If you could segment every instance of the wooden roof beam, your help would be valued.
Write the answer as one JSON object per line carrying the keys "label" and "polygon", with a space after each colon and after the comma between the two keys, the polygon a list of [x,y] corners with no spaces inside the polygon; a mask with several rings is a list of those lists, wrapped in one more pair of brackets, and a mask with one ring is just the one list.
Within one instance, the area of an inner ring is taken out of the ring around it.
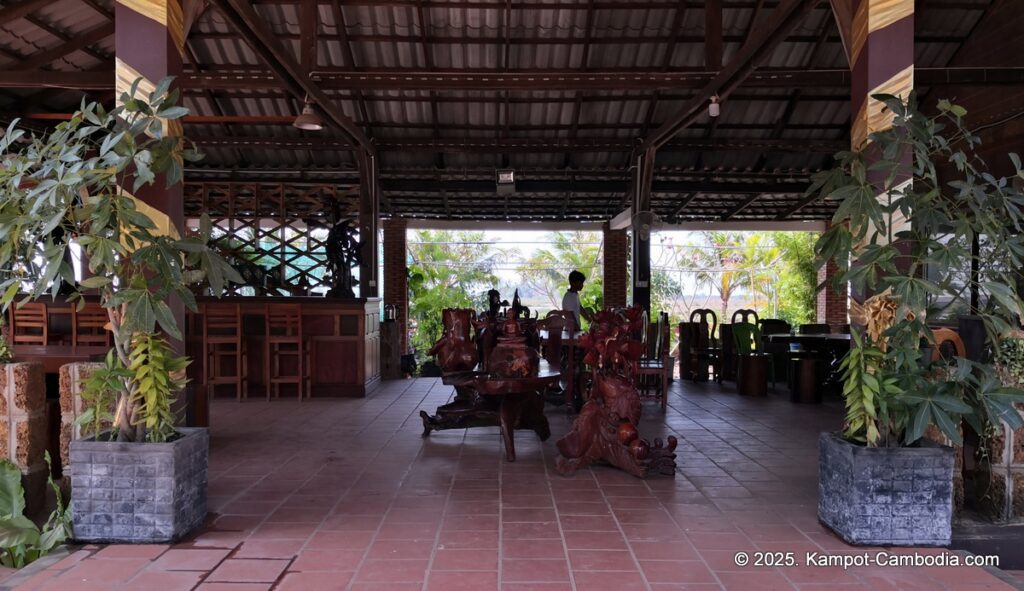
{"label": "wooden roof beam", "polygon": [[711,80],[670,120],[643,139],[645,147],[656,148],[666,143],[681,130],[688,126],[705,113],[710,98],[714,95],[725,98],[751,75],[756,67],[769,56],[774,49],[805,17],[808,11],[818,4],[819,0],[783,0],[751,35],[722,71]]}
{"label": "wooden roof beam", "polygon": [[[311,83],[324,90],[352,91],[419,90],[479,90],[492,92],[546,90],[572,91],[577,90],[699,90],[687,96],[692,100],[715,83],[716,77],[714,72],[622,72],[600,71],[574,73],[558,72],[486,72],[446,71],[428,72],[363,71],[343,73],[313,73]],[[953,67],[915,68],[915,81],[918,86],[975,85],[1024,85],[1024,67],[1014,66],[1002,67],[970,66]],[[850,72],[844,69],[800,70],[760,69],[747,74],[743,88],[848,88],[851,82]],[[112,69],[86,72],[35,72],[0,70],[0,88],[25,88],[51,86],[82,90],[110,88],[113,84]],[[189,72],[182,76],[181,84],[184,89],[239,90],[279,90],[282,84],[272,71],[248,71],[226,72],[218,70],[209,72]],[[287,90],[302,96],[302,87],[296,86]],[[701,101],[698,113],[706,111],[707,99]],[[638,100],[636,97],[606,98],[606,100]],[[759,100],[757,96],[745,95],[744,99]],[[766,97],[766,100],[786,100],[778,97]],[[517,96],[509,102],[523,102]],[[472,98],[460,102],[475,102]]]}
{"label": "wooden roof beam", "polygon": [[[59,46],[30,55],[24,60],[14,65],[12,69],[22,71],[33,70],[49,64],[56,60],[76,51],[83,49],[100,41],[114,34],[114,25],[111,21],[85,32],[74,36]],[[110,85],[114,84],[111,76]]]}
{"label": "wooden roof beam", "polygon": [[52,0],[24,0],[20,2],[3,7],[0,11],[0,27],[14,21],[20,19],[49,4]]}
{"label": "wooden roof beam", "polygon": [[331,123],[352,139],[353,144],[369,154],[375,154],[375,149],[363,133],[303,70],[292,54],[282,46],[277,37],[269,29],[247,0],[214,0],[222,13],[242,35],[251,47],[275,74],[282,84],[300,101],[307,95],[327,117]]}

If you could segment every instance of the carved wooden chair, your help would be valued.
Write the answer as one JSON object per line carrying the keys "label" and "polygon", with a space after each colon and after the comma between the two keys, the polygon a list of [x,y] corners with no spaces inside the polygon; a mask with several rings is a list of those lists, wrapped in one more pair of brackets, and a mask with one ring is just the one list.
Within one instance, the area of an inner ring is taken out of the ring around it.
{"label": "carved wooden chair", "polygon": [[[295,384],[299,400],[303,400],[304,392],[307,397],[311,396],[311,384],[308,354],[302,331],[301,306],[296,304],[273,304],[267,306],[265,317],[265,378],[267,399],[279,398],[281,384]],[[283,374],[284,367],[291,367],[295,369],[295,374]]]}
{"label": "carved wooden chair", "polygon": [[[646,395],[652,385],[656,392],[655,397],[659,397],[663,413],[667,408],[667,399],[669,380],[673,367],[672,359],[668,352],[669,339],[669,323],[667,313],[661,312],[657,322],[649,325],[645,324],[648,329],[645,333],[646,340],[645,355],[639,360],[637,370],[637,379],[642,395]],[[647,382],[648,375],[656,378],[651,385]]]}
{"label": "carved wooden chair", "polygon": [[47,345],[49,341],[48,317],[46,304],[33,302],[19,306],[11,306],[11,328],[10,332],[12,345]]}
{"label": "carved wooden chair", "polygon": [[[230,304],[204,304],[203,309],[202,342],[203,348],[203,373],[205,384],[211,397],[216,384],[235,384],[236,398],[240,402],[247,397],[247,353],[243,336],[240,306]],[[225,373],[225,369],[231,365],[235,367],[233,373]]]}
{"label": "carved wooden chair", "polygon": [[707,367],[711,366],[714,380],[720,383],[722,379],[721,366],[721,357],[722,351],[716,336],[718,325],[717,315],[711,309],[697,309],[691,313],[689,321],[698,325],[697,337],[691,345],[690,353],[696,361],[698,367],[697,380],[707,379]]}

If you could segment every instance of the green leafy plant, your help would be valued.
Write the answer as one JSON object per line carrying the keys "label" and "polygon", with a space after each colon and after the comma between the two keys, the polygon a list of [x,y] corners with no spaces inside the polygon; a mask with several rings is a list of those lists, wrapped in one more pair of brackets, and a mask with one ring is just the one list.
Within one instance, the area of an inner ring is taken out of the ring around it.
{"label": "green leafy plant", "polygon": [[[46,293],[56,294],[64,283],[71,286],[70,301],[80,300],[84,290],[98,290],[100,305],[107,310],[114,343],[113,350],[121,365],[129,369],[136,335],[148,335],[160,330],[175,339],[182,339],[170,302],[177,300],[193,311],[197,305],[189,286],[205,280],[215,296],[222,294],[226,281],[241,282],[241,276],[208,246],[213,226],[204,214],[197,236],[179,237],[165,216],[143,206],[131,195],[161,177],[168,186],[181,182],[184,162],[201,156],[180,137],[167,133],[168,122],[181,118],[189,111],[177,105],[178,90],[170,90],[171,78],[163,80],[145,97],[138,92],[139,80],[121,98],[122,105],[108,112],[98,103],[83,104],[69,121],[63,122],[44,135],[29,136],[13,121],[0,141],[0,153],[7,154],[0,164],[0,302],[5,308],[13,304],[22,288],[29,291],[20,301],[35,299]],[[119,441],[145,441],[151,428],[166,434],[172,417],[139,390],[144,380],[118,375],[124,388],[118,388],[114,424]],[[81,248],[91,276],[78,282],[66,255],[74,243]]]}
{"label": "green leafy plant", "polygon": [[[1016,288],[1024,259],[1024,196],[1005,178],[996,178],[974,151],[981,141],[965,126],[963,108],[940,100],[936,117],[922,115],[912,94],[907,102],[890,95],[876,95],[893,117],[892,128],[872,134],[870,147],[862,152],[844,152],[837,155],[838,167],[815,176],[810,192],[839,203],[830,229],[815,244],[818,268],[831,259],[839,268],[835,287],[844,289],[848,281],[854,294],[875,294],[866,301],[851,306],[851,320],[865,331],[854,339],[852,351],[843,363],[847,416],[844,437],[873,446],[915,445],[931,424],[957,445],[962,442],[960,426],[964,420],[982,436],[1003,419],[1015,430],[1024,424],[1013,403],[1024,400],[1024,391],[1002,386],[993,366],[956,357],[954,368],[938,367],[922,353],[922,345],[936,347],[928,322],[951,303],[968,303],[972,286],[989,296],[986,308],[976,311],[993,343],[1014,329],[1024,308]],[[971,243],[983,236],[991,254],[983,259],[972,254]],[[1024,178],[1019,157],[1009,154],[1017,177]],[[976,277],[965,277],[963,271],[974,264],[981,269]]]}
{"label": "green leafy plant", "polygon": [[0,363],[10,363],[13,359],[13,352],[9,344],[5,335],[0,331]]}
{"label": "green leafy plant", "polygon": [[65,507],[60,489],[52,480],[50,458],[47,452],[45,456],[48,473],[48,483],[56,496],[56,506],[41,530],[34,522],[24,515],[25,503],[21,480],[22,475],[20,469],[8,460],[0,460],[0,565],[11,568],[20,568],[44,556],[53,549],[72,537],[72,524],[70,507]]}
{"label": "green leafy plant", "polygon": [[[123,392],[127,382],[132,379],[134,374],[121,363],[120,358],[111,351],[107,354],[103,367],[95,369],[85,381],[80,394],[86,408],[77,418],[76,422],[80,427],[83,435],[97,436],[105,430],[111,428],[113,424],[115,406],[117,402],[118,393]],[[112,438],[116,438],[116,433],[112,433]]]}
{"label": "green leafy plant", "polygon": [[137,412],[134,421],[146,427],[147,441],[156,443],[165,442],[174,432],[175,416],[171,409],[172,393],[185,387],[184,371],[189,363],[188,357],[174,355],[166,340],[154,334],[139,333],[135,335],[130,356],[131,383],[135,386],[132,391],[130,401]]}

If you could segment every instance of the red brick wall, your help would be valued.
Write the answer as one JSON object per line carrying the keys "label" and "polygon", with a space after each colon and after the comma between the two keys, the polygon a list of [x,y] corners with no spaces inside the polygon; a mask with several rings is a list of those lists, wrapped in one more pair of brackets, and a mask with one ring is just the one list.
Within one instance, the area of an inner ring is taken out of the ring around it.
{"label": "red brick wall", "polygon": [[408,349],[408,283],[406,234],[407,230],[407,220],[400,218],[391,218],[383,221],[383,299],[385,305],[394,305],[397,309],[397,322],[399,323],[400,349],[404,354]]}
{"label": "red brick wall", "polygon": [[623,307],[627,306],[628,276],[628,258],[629,242],[626,230],[610,230],[606,222],[603,229],[603,240],[604,244],[603,253],[603,295],[605,307]]}
{"label": "red brick wall", "polygon": [[[817,322],[830,324],[833,331],[838,331],[841,326],[848,323],[848,298],[845,289],[839,294],[826,283],[826,287],[817,293]],[[834,263],[830,261],[827,265],[818,270],[818,283],[821,284],[836,274],[838,269]]]}

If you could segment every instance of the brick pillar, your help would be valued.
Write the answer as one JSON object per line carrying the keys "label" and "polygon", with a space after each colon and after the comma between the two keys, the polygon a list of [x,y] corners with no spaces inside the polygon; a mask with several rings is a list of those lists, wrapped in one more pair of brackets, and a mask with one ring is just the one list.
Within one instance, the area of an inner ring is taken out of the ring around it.
{"label": "brick pillar", "polygon": [[397,321],[399,325],[399,340],[400,350],[403,354],[408,351],[408,281],[406,232],[407,234],[407,220],[400,218],[391,218],[383,221],[383,285],[384,289],[383,298],[385,305],[394,305],[397,310]]}
{"label": "brick pillar", "polygon": [[605,307],[623,307],[627,306],[628,254],[630,246],[626,230],[611,230],[607,222],[603,226],[603,302]]}
{"label": "brick pillar", "polygon": [[22,471],[27,511],[29,516],[41,510],[44,503],[47,472],[44,457],[47,446],[46,393],[43,365],[37,363],[0,364],[0,457],[13,463]]}
{"label": "brick pillar", "polygon": [[845,289],[838,293],[831,288],[831,280],[838,272],[838,268],[834,262],[830,261],[825,266],[818,270],[818,284],[823,283],[827,286],[817,293],[816,311],[817,315],[817,322],[830,325],[833,331],[838,331],[839,327],[848,323],[848,297]]}

